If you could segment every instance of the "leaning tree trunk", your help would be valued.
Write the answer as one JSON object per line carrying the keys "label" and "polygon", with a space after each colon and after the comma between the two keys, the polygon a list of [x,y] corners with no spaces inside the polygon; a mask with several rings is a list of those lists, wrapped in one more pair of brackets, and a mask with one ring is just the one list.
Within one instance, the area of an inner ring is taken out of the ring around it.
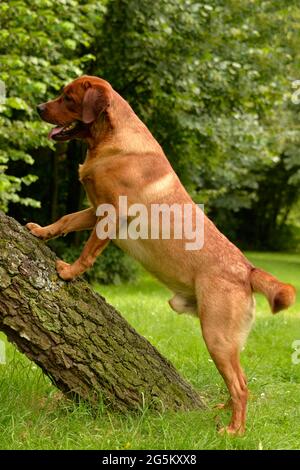
{"label": "leaning tree trunk", "polygon": [[119,410],[138,409],[145,404],[158,409],[191,409],[203,406],[203,402],[197,392],[186,382],[180,376],[171,364],[144,338],[137,333],[104,298],[94,292],[82,278],[71,282],[65,282],[58,278],[55,269],[55,256],[45,244],[34,237],[13,219],[0,212],[0,328],[20,351],[42,368],[60,390],[73,397],[80,397],[95,405],[101,400],[107,405]]}

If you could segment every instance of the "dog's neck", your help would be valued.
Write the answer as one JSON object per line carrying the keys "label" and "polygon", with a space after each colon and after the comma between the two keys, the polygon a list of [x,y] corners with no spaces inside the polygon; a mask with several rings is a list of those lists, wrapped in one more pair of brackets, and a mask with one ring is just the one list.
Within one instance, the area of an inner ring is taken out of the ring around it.
{"label": "dog's neck", "polygon": [[91,126],[91,136],[86,139],[88,146],[88,152],[87,157],[88,159],[117,154],[140,154],[145,152],[149,152],[153,153],[154,150],[159,153],[163,153],[161,147],[143,123],[134,112],[130,105],[114,90],[110,106],[101,114],[95,123]]}

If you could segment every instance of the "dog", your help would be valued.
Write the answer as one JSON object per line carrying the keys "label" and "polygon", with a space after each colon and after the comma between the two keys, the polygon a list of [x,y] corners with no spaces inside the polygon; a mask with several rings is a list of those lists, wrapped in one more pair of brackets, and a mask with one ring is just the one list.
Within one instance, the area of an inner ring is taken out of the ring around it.
{"label": "dog", "polygon": [[[79,258],[72,265],[58,259],[56,266],[59,277],[68,281],[85,272],[94,262],[111,240],[110,234],[100,238],[97,234],[97,225],[102,217],[97,214],[97,208],[102,204],[109,204],[119,209],[120,196],[127,196],[128,204],[142,203],[147,209],[153,204],[186,204],[192,206],[191,219],[194,228],[198,209],[176,175],[161,147],[127,102],[103,79],[92,76],[81,76],[66,86],[59,97],[37,106],[37,111],[43,120],[55,126],[49,133],[49,137],[58,142],[82,138],[87,144],[88,149],[84,163],[79,168],[79,178],[85,189],[90,203],[90,208],[63,217],[50,225],[42,227],[34,223],[28,223],[27,227],[33,235],[45,240],[80,230],[91,230],[91,234]],[[232,410],[231,423],[220,431],[232,434],[244,434],[248,392],[246,377],[240,365],[240,354],[254,319],[255,306],[253,292],[263,293],[268,299],[272,312],[276,313],[294,304],[296,292],[292,285],[283,283],[268,273],[252,265],[237,247],[228,240],[203,213],[204,242],[202,248],[194,250],[185,250],[185,239],[166,238],[160,236],[155,239],[124,239],[118,236],[112,241],[139,261],[175,294],[168,304],[178,313],[190,313],[199,316],[203,337],[209,352],[228,389],[230,397],[228,404]],[[115,224],[121,224],[118,215]]]}

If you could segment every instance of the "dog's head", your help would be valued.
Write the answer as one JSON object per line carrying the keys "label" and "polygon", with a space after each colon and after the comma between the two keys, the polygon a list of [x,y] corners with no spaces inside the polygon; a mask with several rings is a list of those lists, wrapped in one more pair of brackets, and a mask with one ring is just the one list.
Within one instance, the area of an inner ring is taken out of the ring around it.
{"label": "dog's head", "polygon": [[43,120],[56,126],[49,132],[49,137],[57,141],[64,141],[76,138],[84,139],[91,136],[91,128],[101,114],[106,112],[111,103],[112,89],[108,82],[97,77],[89,76],[82,76],[71,83],[64,88],[62,94],[57,98],[37,106],[37,111]]}

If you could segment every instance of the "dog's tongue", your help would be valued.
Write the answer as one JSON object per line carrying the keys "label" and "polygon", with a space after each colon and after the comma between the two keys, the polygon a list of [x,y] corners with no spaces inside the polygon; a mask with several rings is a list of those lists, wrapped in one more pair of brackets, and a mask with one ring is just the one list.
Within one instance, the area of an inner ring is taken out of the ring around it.
{"label": "dog's tongue", "polygon": [[53,128],[52,128],[48,135],[49,140],[50,139],[54,137],[53,136],[57,135],[59,133],[63,130],[63,127],[55,127]]}

